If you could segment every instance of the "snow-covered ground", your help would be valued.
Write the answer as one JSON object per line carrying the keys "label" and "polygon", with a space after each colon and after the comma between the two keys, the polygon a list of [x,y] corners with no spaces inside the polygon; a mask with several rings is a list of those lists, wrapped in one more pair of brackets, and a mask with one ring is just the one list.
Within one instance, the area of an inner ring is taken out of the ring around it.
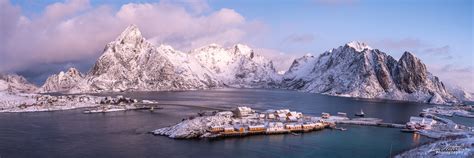
{"label": "snow-covered ground", "polygon": [[454,115],[470,118],[473,114],[465,109],[471,109],[471,106],[438,106],[424,109],[421,114],[423,117],[433,119],[437,121],[433,124],[429,126],[432,128],[426,129],[417,130],[417,133],[431,138],[440,139],[452,137],[474,137],[474,127],[471,127],[458,124],[451,120],[447,118],[440,117],[437,115],[444,116],[448,116],[450,117]]}
{"label": "snow-covered ground", "polygon": [[474,137],[470,137],[466,138],[456,139],[445,140],[441,140],[418,147],[405,152],[394,157],[398,158],[411,158],[415,157],[432,158],[470,158],[474,157]]}
{"label": "snow-covered ground", "polygon": [[423,112],[426,113],[436,115],[448,116],[450,117],[454,116],[454,115],[463,117],[474,118],[474,113],[468,111],[468,110],[472,110],[472,107],[470,106],[437,106],[431,108],[423,109]]}
{"label": "snow-covered ground", "polygon": [[11,110],[18,108],[19,105],[24,104],[31,104],[35,102],[35,94],[24,94],[22,93],[18,94],[12,93],[5,91],[0,91],[0,111],[3,112]]}
{"label": "snow-covered ground", "polygon": [[10,93],[3,91],[0,94],[0,112],[28,112],[47,111],[66,110],[79,108],[92,107],[97,106],[100,99],[99,97],[84,95],[58,96],[53,96],[36,94],[14,93]]}
{"label": "snow-covered ground", "polygon": [[158,135],[163,135],[167,136],[171,138],[193,138],[200,137],[208,133],[208,130],[211,126],[228,125],[231,123],[232,119],[229,117],[215,115],[217,116],[205,116],[194,118],[195,119],[186,120],[173,126],[162,128],[152,131],[153,134]]}
{"label": "snow-covered ground", "polygon": [[[245,128],[251,125],[261,125],[267,132],[277,128],[273,125],[278,124],[281,126],[278,130],[288,133],[293,129],[285,127],[288,125],[301,126],[311,124],[315,124],[319,123],[323,126],[337,125],[338,123],[347,124],[392,127],[400,128],[404,128],[404,125],[392,124],[383,123],[381,119],[375,118],[360,118],[350,119],[345,116],[327,116],[321,117],[305,116],[301,113],[300,117],[294,120],[289,120],[286,118],[281,119],[280,113],[284,116],[291,115],[281,111],[288,110],[284,109],[282,110],[268,110],[262,113],[256,113],[249,115],[251,116],[239,117],[237,113],[233,115],[230,111],[213,114],[209,116],[202,116],[185,120],[175,125],[154,130],[152,133],[156,135],[163,135],[172,138],[182,138],[186,139],[191,138],[202,138],[220,136],[220,134],[213,133],[210,129],[214,126],[228,127],[234,129],[239,129],[243,126]],[[280,114],[275,114],[276,118],[269,117],[274,113],[278,113]],[[246,129],[241,134],[245,134]],[[221,113],[226,115],[220,115]],[[230,112],[230,115],[226,114]]]}

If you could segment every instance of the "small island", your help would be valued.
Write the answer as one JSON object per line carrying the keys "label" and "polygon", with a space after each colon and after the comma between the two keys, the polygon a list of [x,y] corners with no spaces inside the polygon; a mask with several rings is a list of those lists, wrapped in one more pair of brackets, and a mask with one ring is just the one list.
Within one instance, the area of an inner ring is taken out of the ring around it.
{"label": "small island", "polygon": [[323,112],[320,117],[314,116],[306,115],[301,112],[295,111],[291,111],[290,109],[270,110],[259,112],[248,107],[243,106],[235,108],[233,111],[216,111],[209,113],[201,113],[200,116],[184,120],[176,125],[155,130],[151,132],[156,135],[163,135],[172,138],[214,138],[221,137],[244,136],[262,134],[294,134],[304,132],[318,131],[327,128],[345,131],[347,129],[335,126],[338,124],[347,124],[373,126],[377,126],[391,128],[398,128],[405,129],[409,126],[402,124],[384,123],[382,119],[374,118],[356,118],[350,119],[345,112],[338,112],[336,116]]}
{"label": "small island", "polygon": [[323,112],[321,116],[310,116],[297,111],[292,111],[289,109],[258,111],[246,106],[240,106],[231,111],[217,111],[200,113],[197,117],[188,118],[177,124],[172,126],[158,129],[150,132],[155,135],[161,135],[176,139],[207,138],[215,138],[240,137],[254,135],[289,134],[300,135],[296,133],[301,133],[322,130],[326,128],[344,131],[348,129],[336,126],[339,124],[347,124],[369,126],[376,126],[384,128],[399,128],[401,132],[410,132],[419,135],[425,136],[434,139],[431,143],[413,149],[400,154],[398,157],[417,156],[429,156],[435,154],[433,149],[452,144],[456,144],[461,146],[458,151],[460,155],[465,155],[471,153],[474,133],[474,128],[458,124],[448,119],[436,115],[451,116],[472,117],[472,106],[438,106],[425,109],[420,114],[420,116],[412,116],[406,124],[385,123],[382,119],[362,117],[350,119],[345,112],[338,112],[336,116]]}

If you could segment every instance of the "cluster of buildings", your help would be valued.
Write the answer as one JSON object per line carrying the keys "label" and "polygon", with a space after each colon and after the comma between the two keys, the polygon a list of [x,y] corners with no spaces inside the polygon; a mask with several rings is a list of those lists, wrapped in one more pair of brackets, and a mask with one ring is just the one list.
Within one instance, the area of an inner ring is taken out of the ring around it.
{"label": "cluster of buildings", "polygon": [[137,99],[133,99],[119,95],[120,96],[114,97],[103,97],[98,103],[99,105],[95,108],[86,110],[82,113],[99,113],[114,112],[118,111],[135,110],[141,110],[146,109],[152,111],[156,108],[159,108],[155,106],[157,105],[148,105],[157,103],[156,101],[152,101],[146,100],[138,101]]}
{"label": "cluster of buildings", "polygon": [[320,119],[314,117],[304,116],[301,112],[291,111],[288,109],[275,110],[271,110],[259,113],[252,109],[248,107],[238,107],[232,112],[221,112],[217,114],[223,116],[232,117],[232,122],[227,125],[211,126],[209,130],[211,133],[222,136],[233,136],[237,135],[258,134],[276,134],[281,133],[300,132],[304,132],[322,129],[329,125],[327,123],[319,121]]}
{"label": "cluster of buildings", "polygon": [[406,123],[406,126],[408,129],[419,130],[425,129],[428,130],[433,128],[431,127],[437,123],[437,121],[431,118],[419,117],[412,117],[414,116],[410,117],[410,121]]}
{"label": "cluster of buildings", "polygon": [[68,95],[62,96],[64,95],[59,96],[43,95],[38,95],[36,96],[35,97],[35,101],[31,104],[23,103],[19,105],[19,108],[26,108],[32,106],[49,106],[57,104],[70,103],[68,102],[87,103],[91,103],[97,102],[92,97],[85,95]]}
{"label": "cluster of buildings", "polygon": [[139,100],[124,97],[120,95],[114,98],[115,97],[105,97],[102,99],[101,99],[99,103],[102,104],[111,104],[115,105],[122,104],[126,104],[137,103],[138,101]]}

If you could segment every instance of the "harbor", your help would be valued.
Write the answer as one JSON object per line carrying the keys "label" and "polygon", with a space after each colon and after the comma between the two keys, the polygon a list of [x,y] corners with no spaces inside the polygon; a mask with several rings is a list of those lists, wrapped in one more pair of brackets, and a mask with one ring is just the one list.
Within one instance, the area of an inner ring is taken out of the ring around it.
{"label": "harbor", "polygon": [[[211,122],[227,121],[225,120],[216,120],[212,111],[218,112],[231,111],[240,105],[248,106],[260,113],[270,109],[285,109],[302,112],[305,117],[310,116],[321,117],[322,112],[335,116],[343,116],[337,112],[345,113],[349,119],[372,118],[378,118],[390,123],[404,124],[410,121],[410,116],[418,116],[423,109],[433,107],[421,104],[392,102],[387,103],[359,102],[335,97],[283,91],[260,91],[240,89],[231,91],[181,92],[174,92],[172,96],[165,92],[155,93],[123,94],[124,97],[142,100],[158,101],[157,105],[164,109],[155,109],[152,113],[148,110],[131,110],[106,113],[82,114],[84,109],[69,110],[44,113],[4,113],[1,117],[5,120],[2,124],[4,135],[0,138],[4,145],[13,145],[19,148],[10,148],[14,153],[3,153],[2,156],[19,157],[49,156],[56,151],[65,156],[74,157],[68,148],[61,150],[65,142],[73,143],[84,157],[112,157],[135,156],[140,155],[144,157],[190,157],[194,155],[211,154],[219,156],[242,157],[254,157],[277,154],[283,157],[332,157],[374,157],[389,157],[389,152],[393,143],[392,156],[434,140],[420,134],[401,132],[401,128],[389,128],[365,125],[356,125],[337,123],[337,128],[345,128],[345,130],[326,128],[309,132],[298,132],[279,134],[260,134],[242,136],[207,138],[199,138],[196,134],[207,132],[213,124],[205,124]],[[171,127],[183,122],[184,118],[186,122],[169,133],[176,137],[182,136],[182,139],[171,139],[167,136],[154,136],[148,132],[163,128]],[[43,152],[28,153],[20,152],[26,150],[32,150],[39,147]],[[20,138],[33,137],[38,138],[27,144]],[[366,113],[364,117],[354,116],[362,110]],[[199,129],[195,131],[183,130],[185,125],[189,125],[189,129]],[[183,136],[194,134],[198,137],[188,139]],[[103,147],[114,147],[104,151],[95,150]],[[32,127],[39,131],[26,134]],[[51,140],[46,142],[47,146],[40,140]],[[21,131],[12,131],[13,127]],[[136,144],[131,147],[130,142]],[[226,98],[231,95],[233,99]],[[345,148],[347,152],[340,151]],[[193,128],[198,125],[203,127]],[[248,151],[242,154],[242,150]],[[226,102],[218,99],[223,98]],[[80,132],[86,134],[76,134]],[[127,150],[127,154],[122,153]],[[199,116],[201,112],[203,117]]]}
{"label": "harbor", "polygon": [[254,135],[290,134],[299,135],[296,133],[302,133],[322,130],[327,129],[346,131],[347,128],[337,127],[337,124],[345,124],[369,126],[374,126],[392,128],[399,128],[403,129],[407,126],[403,124],[385,123],[382,119],[376,118],[352,118],[347,117],[347,113],[342,112],[332,115],[323,111],[320,116],[314,116],[306,115],[301,112],[286,109],[257,111],[249,107],[244,106],[240,106],[231,111],[217,111],[206,113],[200,113],[199,117],[194,117],[184,120],[176,125],[155,130],[150,133],[157,135],[163,135],[172,138],[212,138],[235,137],[240,137]]}

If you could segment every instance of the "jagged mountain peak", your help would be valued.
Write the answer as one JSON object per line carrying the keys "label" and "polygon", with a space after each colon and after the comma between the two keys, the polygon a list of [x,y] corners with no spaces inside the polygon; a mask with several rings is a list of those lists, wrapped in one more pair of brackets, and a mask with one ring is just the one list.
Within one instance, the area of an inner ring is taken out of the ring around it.
{"label": "jagged mountain peak", "polygon": [[412,60],[410,61],[418,60],[418,58],[413,54],[407,51],[406,50],[400,58],[399,61],[405,61]]}
{"label": "jagged mountain peak", "polygon": [[144,39],[142,36],[141,32],[137,26],[133,24],[131,24],[124,30],[116,40],[123,44],[136,44],[143,41]]}
{"label": "jagged mountain peak", "polygon": [[[417,67],[421,68],[422,72],[423,72],[427,71],[426,68],[426,66],[422,63],[420,59],[418,58],[413,54],[407,51],[404,52],[404,53],[398,61],[403,67],[409,67],[407,68],[412,69]],[[421,72],[417,72],[420,73],[422,73]]]}
{"label": "jagged mountain peak", "polygon": [[243,44],[237,44],[227,48],[224,48],[216,44],[212,44],[193,50],[190,54],[206,68],[210,70],[218,79],[228,86],[235,87],[266,87],[276,83],[277,77],[272,62],[257,54],[248,46]]}
{"label": "jagged mountain peak", "polygon": [[194,58],[190,58],[188,54],[176,50],[169,45],[162,44],[157,46],[146,40],[135,25],[131,25],[119,36],[117,41],[113,41],[107,45],[102,55],[97,61],[85,79],[72,88],[70,92],[90,92],[113,91],[131,91],[138,90],[145,91],[172,90],[201,89],[214,87],[219,84],[213,77],[208,70],[204,69]]}
{"label": "jagged mountain peak", "polygon": [[311,53],[308,53],[306,54],[302,57],[309,58],[312,57],[310,58],[314,57]]}
{"label": "jagged mountain peak", "polygon": [[216,43],[212,43],[206,46],[203,47],[209,47],[222,48],[222,46]]}
{"label": "jagged mountain peak", "polygon": [[435,76],[431,75],[427,70],[425,65],[411,53],[405,52],[398,62],[390,56],[361,42],[350,42],[344,46],[333,49],[322,54],[313,60],[303,57],[296,60],[285,75],[283,86],[287,86],[291,89],[298,89],[311,92],[333,95],[337,95],[368,98],[381,98],[399,100],[407,100],[443,104],[449,102],[455,102],[459,101],[446,91],[444,84]]}
{"label": "jagged mountain peak", "polygon": [[238,43],[240,44],[237,44],[233,46],[234,50],[234,53],[243,55],[248,56],[250,56],[252,59],[253,55],[253,49],[246,45],[242,44]]}
{"label": "jagged mountain peak", "polygon": [[0,74],[0,91],[6,90],[12,92],[31,92],[36,91],[37,87],[29,82],[22,76],[15,74]]}
{"label": "jagged mountain peak", "polygon": [[196,53],[205,52],[225,52],[225,48],[220,45],[215,43],[211,43],[211,44],[206,45],[195,49],[190,52],[191,53],[198,54]]}
{"label": "jagged mountain peak", "polygon": [[345,43],[345,47],[347,47],[352,48],[359,52],[361,52],[365,50],[365,49],[372,50],[372,48],[370,46],[363,42],[357,41],[352,41],[350,42],[346,44]]}
{"label": "jagged mountain peak", "polygon": [[83,75],[75,68],[71,66],[66,72],[62,71],[58,74],[54,74],[50,76],[39,90],[39,92],[43,93],[50,92],[60,92],[67,91],[73,87],[76,86],[77,83],[83,79]]}
{"label": "jagged mountain peak", "polygon": [[70,76],[74,76],[78,75],[80,76],[83,75],[79,72],[80,71],[73,67],[70,67],[66,72],[66,74]]}
{"label": "jagged mountain peak", "polygon": [[163,50],[168,50],[175,51],[175,50],[172,46],[164,44],[162,44],[157,48]]}

